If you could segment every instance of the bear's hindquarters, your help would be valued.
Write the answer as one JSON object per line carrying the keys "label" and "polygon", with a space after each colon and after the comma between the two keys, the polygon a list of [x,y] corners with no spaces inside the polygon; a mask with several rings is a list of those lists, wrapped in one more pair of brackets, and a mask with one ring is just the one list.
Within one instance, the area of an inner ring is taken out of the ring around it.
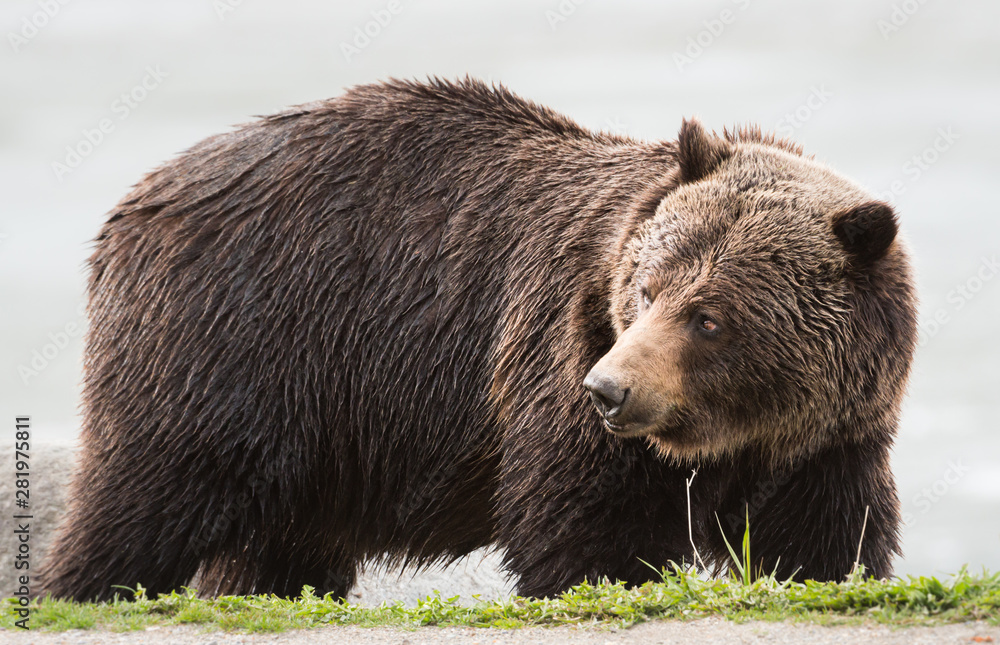
{"label": "bear's hindquarters", "polygon": [[[305,584],[344,598],[355,582],[356,557],[339,545],[340,537],[332,533],[313,486],[297,487],[277,469],[264,468],[247,459],[242,473],[231,464],[222,465],[221,456],[190,451],[140,450],[136,445],[85,457],[73,485],[69,515],[63,523],[43,570],[43,593],[78,600],[106,601],[119,594],[127,598],[140,584],[151,598],[192,584],[207,595],[266,593],[295,597]],[[285,464],[290,472],[302,468],[271,454],[272,465]],[[316,509],[314,514],[300,512],[308,508]],[[98,443],[91,436],[87,443]]]}
{"label": "bear's hindquarters", "polygon": [[179,588],[189,582],[198,567],[199,559],[196,541],[197,521],[192,511],[177,504],[178,482],[158,482],[152,485],[146,480],[121,481],[136,464],[119,452],[109,452],[102,457],[95,455],[84,458],[72,484],[68,517],[64,519],[42,570],[42,592],[60,598],[69,598],[79,601],[102,601],[111,599],[117,594],[127,597],[140,583],[150,596]]}

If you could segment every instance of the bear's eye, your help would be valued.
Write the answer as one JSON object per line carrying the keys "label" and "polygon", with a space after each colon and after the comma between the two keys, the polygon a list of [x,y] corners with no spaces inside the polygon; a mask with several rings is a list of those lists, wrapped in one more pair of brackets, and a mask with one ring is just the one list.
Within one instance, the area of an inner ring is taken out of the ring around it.
{"label": "bear's eye", "polygon": [[652,299],[647,289],[644,286],[641,291],[641,309],[644,310],[649,308],[652,304]]}
{"label": "bear's eye", "polygon": [[695,315],[695,319],[694,321],[698,330],[705,335],[713,336],[717,334],[720,326],[712,317],[707,314],[702,312]]}

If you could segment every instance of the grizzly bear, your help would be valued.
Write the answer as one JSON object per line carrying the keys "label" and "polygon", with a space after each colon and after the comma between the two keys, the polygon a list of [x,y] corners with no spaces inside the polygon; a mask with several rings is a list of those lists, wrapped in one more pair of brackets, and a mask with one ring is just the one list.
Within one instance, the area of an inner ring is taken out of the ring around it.
{"label": "grizzly bear", "polygon": [[451,561],[483,546],[498,547],[521,595],[552,596],[581,581],[607,578],[637,584],[658,577],[652,567],[694,561],[694,544],[709,567],[724,569],[749,520],[754,572],[832,581],[850,573],[858,554],[869,575],[888,576],[898,547],[899,505],[888,460],[915,341],[915,311],[909,264],[892,208],[787,143],[751,127],[714,136],[695,121],[684,121],[677,141],[649,142],[588,130],[499,86],[433,80],[358,86],[336,99],[303,105],[207,140],[146,176],[114,210],[98,236],[90,270],[81,456],[70,507],[43,574],[45,591],[58,597],[107,600],[123,586],[164,593],[197,579],[203,594],[299,593],[305,584],[344,597],[367,559],[425,564]]}

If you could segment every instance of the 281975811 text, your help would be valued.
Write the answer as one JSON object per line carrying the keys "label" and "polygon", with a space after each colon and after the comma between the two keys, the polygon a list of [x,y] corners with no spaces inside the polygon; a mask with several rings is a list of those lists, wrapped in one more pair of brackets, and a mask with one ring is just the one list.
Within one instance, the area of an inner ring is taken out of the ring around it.
{"label": "281975811 text", "polygon": [[20,628],[27,629],[30,618],[30,522],[32,518],[30,512],[30,468],[29,464],[30,436],[30,416],[17,416],[15,420],[15,511],[13,515],[14,532],[17,537],[17,549],[14,559],[14,568],[18,572],[15,596],[17,603],[14,610],[20,619],[14,622]]}

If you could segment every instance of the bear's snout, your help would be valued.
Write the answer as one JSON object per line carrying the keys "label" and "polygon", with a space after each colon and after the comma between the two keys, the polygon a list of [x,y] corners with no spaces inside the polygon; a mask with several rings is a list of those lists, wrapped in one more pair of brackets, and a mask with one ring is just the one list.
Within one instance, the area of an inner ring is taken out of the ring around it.
{"label": "bear's snout", "polygon": [[583,384],[608,429],[619,436],[627,437],[644,435],[654,431],[659,422],[676,410],[676,405],[670,404],[663,405],[660,397],[642,387],[637,390],[627,385],[632,380],[613,369],[605,371],[599,363],[585,378]]}
{"label": "bear's snout", "polygon": [[617,380],[596,370],[590,371],[584,381],[583,385],[589,392],[592,401],[606,421],[613,425],[615,418],[620,416],[627,402],[630,389],[621,387]]}
{"label": "bear's snout", "polygon": [[668,325],[658,316],[644,316],[623,333],[609,352],[603,356],[584,378],[583,384],[608,429],[623,438],[647,435],[678,424],[684,399],[679,358],[684,348],[684,334]]}

